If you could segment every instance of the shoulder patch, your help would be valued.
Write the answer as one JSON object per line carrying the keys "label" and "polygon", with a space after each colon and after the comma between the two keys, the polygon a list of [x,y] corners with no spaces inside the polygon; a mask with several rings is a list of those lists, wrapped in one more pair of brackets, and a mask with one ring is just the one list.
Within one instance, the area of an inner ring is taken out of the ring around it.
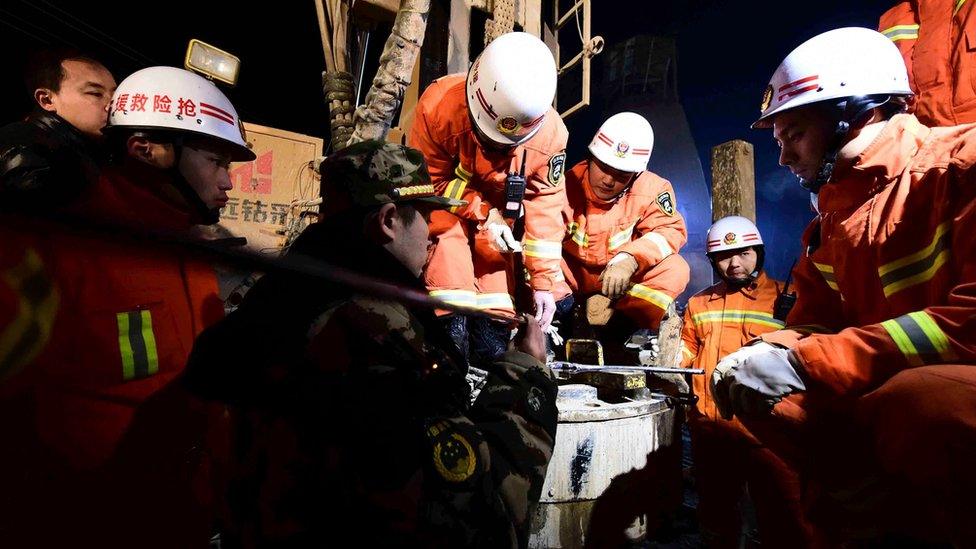
{"label": "shoulder patch", "polygon": [[661,211],[670,216],[673,216],[675,212],[674,202],[670,192],[669,191],[665,191],[657,195],[656,202],[659,204]]}
{"label": "shoulder patch", "polygon": [[547,178],[550,185],[555,187],[561,184],[563,180],[565,172],[565,167],[566,153],[562,152],[551,157],[548,164],[549,168]]}
{"label": "shoulder patch", "polygon": [[435,468],[442,478],[449,482],[459,483],[467,480],[475,473],[477,462],[477,457],[471,443],[460,433],[450,428],[449,424],[442,421],[428,428],[428,435],[432,440],[432,456]]}

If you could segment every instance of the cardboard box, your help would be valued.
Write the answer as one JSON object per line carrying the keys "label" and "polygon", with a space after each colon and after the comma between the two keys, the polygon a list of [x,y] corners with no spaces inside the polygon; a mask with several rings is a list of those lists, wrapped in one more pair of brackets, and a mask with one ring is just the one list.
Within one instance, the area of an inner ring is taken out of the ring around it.
{"label": "cardboard box", "polygon": [[318,213],[318,206],[308,206],[306,202],[319,198],[320,179],[313,169],[314,161],[322,155],[324,139],[244,122],[247,139],[257,157],[254,161],[234,163],[229,169],[234,188],[229,192],[230,200],[221,211],[220,228],[233,235],[247,237],[249,249],[266,253],[276,254],[314,218],[302,212]]}

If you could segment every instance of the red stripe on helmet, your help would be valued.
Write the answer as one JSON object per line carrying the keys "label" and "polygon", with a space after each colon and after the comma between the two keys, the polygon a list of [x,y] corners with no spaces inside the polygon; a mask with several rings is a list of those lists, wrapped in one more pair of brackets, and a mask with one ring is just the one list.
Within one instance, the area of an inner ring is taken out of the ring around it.
{"label": "red stripe on helmet", "polygon": [[817,80],[820,77],[817,75],[813,75],[811,76],[805,77],[783,85],[776,91],[782,92],[790,88],[809,82]]}
{"label": "red stripe on helmet", "polygon": [[497,114],[495,112],[484,97],[482,92],[480,88],[476,91],[476,95],[482,107],[486,112],[493,120],[497,118]]}
{"label": "red stripe on helmet", "polygon": [[818,84],[813,84],[813,85],[805,87],[783,94],[779,95],[778,101],[782,101],[784,98],[793,97],[809,91],[820,89]]}
{"label": "red stripe on helmet", "polygon": [[224,115],[205,109],[201,109],[201,114],[215,118],[227,123],[233,126],[235,124],[232,118],[225,117]]}
{"label": "red stripe on helmet", "polygon": [[218,107],[205,103],[201,102],[200,104],[201,108],[206,108],[221,114],[229,118],[233,119],[235,115],[222,109]]}

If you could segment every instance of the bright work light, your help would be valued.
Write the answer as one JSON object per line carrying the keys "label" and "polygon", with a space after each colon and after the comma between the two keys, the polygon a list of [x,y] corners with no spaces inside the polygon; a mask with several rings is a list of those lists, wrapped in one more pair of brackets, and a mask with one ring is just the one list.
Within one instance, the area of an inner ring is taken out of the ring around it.
{"label": "bright work light", "polygon": [[196,39],[192,39],[189,44],[185,60],[185,68],[201,74],[209,78],[214,79],[232,86],[236,84],[240,66],[239,58],[227,52]]}

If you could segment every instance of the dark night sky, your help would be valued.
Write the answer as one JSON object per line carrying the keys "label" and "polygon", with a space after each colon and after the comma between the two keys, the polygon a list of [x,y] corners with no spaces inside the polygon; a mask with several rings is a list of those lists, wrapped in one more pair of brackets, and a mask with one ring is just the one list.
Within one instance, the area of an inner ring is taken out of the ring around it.
{"label": "dark night sky", "polygon": [[[593,33],[606,37],[608,49],[620,41],[637,34],[665,34],[678,37],[678,89],[695,138],[707,179],[711,146],[736,138],[752,142],[756,149],[759,225],[770,247],[776,248],[767,265],[776,276],[784,276],[798,247],[799,232],[810,217],[806,195],[788,172],[776,166],[777,152],[768,132],[748,130],[758,111],[761,94],[773,70],[789,50],[815,34],[841,26],[876,26],[878,17],[894,0],[792,2],[711,0],[625,2],[608,0],[593,0]],[[327,122],[319,85],[323,62],[312,0],[291,0],[241,8],[246,2],[172,0],[165,2],[30,0],[9,0],[0,7],[0,47],[15,64],[22,64],[27,52],[45,44],[74,45],[105,59],[117,77],[152,64],[181,65],[188,39],[197,37],[241,56],[242,70],[239,86],[228,93],[245,120],[314,135],[326,134]],[[566,121],[573,135],[569,155],[577,159],[602,118],[601,97],[596,96],[593,108]],[[24,111],[16,73],[10,73],[0,95],[0,121],[14,120]],[[599,56],[594,64],[598,81],[601,69]],[[374,54],[381,48],[376,40],[371,44]]]}

